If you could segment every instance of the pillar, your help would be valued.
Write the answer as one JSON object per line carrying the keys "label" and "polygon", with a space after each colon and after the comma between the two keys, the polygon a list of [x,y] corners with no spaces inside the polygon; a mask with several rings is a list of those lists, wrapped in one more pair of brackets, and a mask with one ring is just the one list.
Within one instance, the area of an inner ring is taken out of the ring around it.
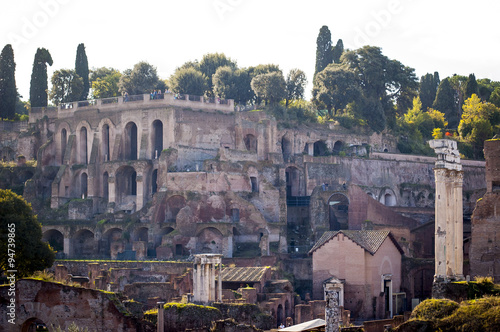
{"label": "pillar", "polygon": [[435,198],[435,271],[434,282],[457,280],[463,280],[463,205],[462,201],[463,173],[456,141],[444,139],[429,141],[430,146],[434,149],[437,155],[437,160],[434,167],[436,193]]}
{"label": "pillar", "polygon": [[136,211],[139,211],[144,205],[144,186],[143,175],[141,174],[137,174],[136,181]]}
{"label": "pillar", "polygon": [[[220,269],[222,268],[221,259],[222,255],[216,254],[201,254],[199,255],[195,255],[193,274],[193,285],[194,301],[199,303],[208,304],[217,300],[222,301],[222,283]],[[219,266],[219,279],[217,287],[215,283],[217,272],[217,266]]]}
{"label": "pillar", "polygon": [[325,306],[325,321],[326,325],[325,328],[325,332],[340,332],[340,325],[341,315],[339,301],[341,289],[337,284],[333,283],[327,283],[324,287],[326,305]]}
{"label": "pillar", "polygon": [[164,306],[165,302],[157,302],[158,307],[157,326],[157,332],[164,332]]}

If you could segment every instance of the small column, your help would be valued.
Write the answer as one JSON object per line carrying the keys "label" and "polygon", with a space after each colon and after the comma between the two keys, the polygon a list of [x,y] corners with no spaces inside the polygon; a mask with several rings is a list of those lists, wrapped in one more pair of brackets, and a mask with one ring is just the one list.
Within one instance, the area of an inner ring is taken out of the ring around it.
{"label": "small column", "polygon": [[157,332],[164,332],[164,306],[165,302],[157,302],[158,309],[157,324]]}
{"label": "small column", "polygon": [[222,303],[223,302],[222,297],[222,263],[219,263],[218,266],[218,289],[217,300]]}
{"label": "small column", "polygon": [[108,202],[110,203],[114,203],[116,202],[116,198],[115,179],[114,174],[112,175],[110,174],[108,178]]}
{"label": "small column", "polygon": [[138,211],[143,208],[144,202],[144,186],[143,175],[141,174],[137,174],[136,181],[136,211]]}

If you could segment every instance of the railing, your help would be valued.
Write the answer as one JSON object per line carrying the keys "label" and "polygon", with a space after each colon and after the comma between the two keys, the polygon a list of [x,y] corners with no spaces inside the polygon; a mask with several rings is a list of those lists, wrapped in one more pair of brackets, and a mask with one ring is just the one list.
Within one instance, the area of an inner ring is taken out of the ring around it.
{"label": "railing", "polygon": [[104,105],[118,103],[118,97],[113,97],[109,98],[101,99],[101,104]]}
{"label": "railing", "polygon": [[310,196],[287,196],[287,205],[290,206],[309,206],[310,204]]}

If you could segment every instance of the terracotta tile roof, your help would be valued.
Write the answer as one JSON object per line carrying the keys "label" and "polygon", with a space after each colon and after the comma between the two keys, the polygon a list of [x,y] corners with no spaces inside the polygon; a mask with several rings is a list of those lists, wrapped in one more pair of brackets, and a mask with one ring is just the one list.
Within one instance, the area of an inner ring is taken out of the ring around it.
{"label": "terracotta tile roof", "polygon": [[224,267],[221,273],[223,282],[239,282],[243,283],[248,282],[260,282],[268,269],[271,269],[268,267]]}
{"label": "terracotta tile roof", "polygon": [[347,237],[370,253],[372,255],[374,255],[388,236],[391,239],[399,251],[403,254],[403,251],[395,239],[390,231],[359,230],[342,230],[338,231],[329,231],[325,232],[319,240],[315,244],[309,252],[310,255],[315,251],[340,233],[344,234]]}

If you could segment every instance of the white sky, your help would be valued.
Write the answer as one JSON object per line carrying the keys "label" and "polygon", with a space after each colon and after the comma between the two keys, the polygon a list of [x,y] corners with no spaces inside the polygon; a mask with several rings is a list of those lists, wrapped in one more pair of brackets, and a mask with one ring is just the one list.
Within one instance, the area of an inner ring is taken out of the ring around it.
{"label": "white sky", "polygon": [[310,83],[314,71],[317,34],[322,25],[327,25],[332,33],[332,42],[342,39],[346,48],[356,49],[366,44],[381,47],[385,55],[415,69],[418,77],[430,72],[438,71],[442,79],[455,73],[463,75],[475,73],[476,77],[500,81],[499,51],[500,47],[500,29],[498,23],[500,2],[491,0],[462,1],[432,0],[311,0],[307,1],[287,0],[165,0],[161,1],[49,0],[4,1],[0,15],[0,49],[10,42],[13,46],[16,65],[16,84],[24,100],[29,99],[29,85],[34,55],[38,47],[48,48],[55,63],[49,69],[49,81],[54,69],[74,68],[77,45],[84,42],[90,67],[112,67],[122,71],[141,61],[146,61],[157,67],[158,73],[162,79],[168,78],[178,66],[189,60],[201,59],[205,53],[221,52],[232,58],[242,67],[271,63],[278,64],[285,74],[294,67],[305,71]]}

